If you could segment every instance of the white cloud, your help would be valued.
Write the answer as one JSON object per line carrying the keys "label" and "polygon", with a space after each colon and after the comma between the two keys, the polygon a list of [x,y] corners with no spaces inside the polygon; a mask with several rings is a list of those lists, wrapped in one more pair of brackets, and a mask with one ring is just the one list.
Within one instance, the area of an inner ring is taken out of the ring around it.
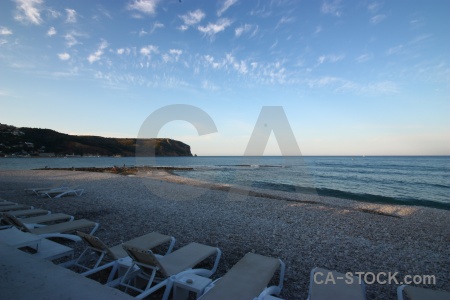
{"label": "white cloud", "polygon": [[345,55],[338,55],[332,54],[330,55],[325,55],[319,56],[318,60],[316,61],[320,64],[322,64],[326,62],[334,63],[341,60],[345,58]]}
{"label": "white cloud", "polygon": [[80,44],[82,43],[77,40],[77,37],[84,37],[88,36],[86,34],[75,31],[70,31],[72,32],[67,33],[64,37],[66,41],[66,46],[69,48],[75,45]]}
{"label": "white cloud", "polygon": [[47,30],[47,35],[50,36],[52,36],[56,34],[57,32],[55,28],[54,27],[50,27],[48,31]]}
{"label": "white cloud", "polygon": [[64,61],[70,59],[71,55],[70,57],[70,54],[69,54],[65,52],[66,53],[62,53],[58,54],[59,59]]}
{"label": "white cloud", "polygon": [[210,23],[206,26],[198,26],[198,30],[208,36],[212,37],[216,34],[227,29],[225,28],[229,26],[233,23],[228,19],[224,18],[223,19],[219,19],[216,24]]}
{"label": "white cloud", "polygon": [[163,24],[159,22],[154,22],[152,27],[150,31],[150,33],[152,33],[158,29],[163,28],[164,28],[164,24]]}
{"label": "white cloud", "polygon": [[76,23],[77,21],[77,12],[73,9],[65,9],[66,13],[67,13],[66,22],[67,23]]}
{"label": "white cloud", "polygon": [[338,17],[342,16],[342,9],[340,4],[341,0],[332,0],[334,1],[324,2],[323,3],[321,7],[321,12],[325,14],[330,14]]}
{"label": "white cloud", "polygon": [[190,26],[194,25],[198,23],[205,17],[205,13],[202,10],[198,9],[197,10],[189,12],[187,14],[179,16],[179,18],[181,18],[184,23],[184,25],[180,26],[181,31],[182,30],[185,30]]}
{"label": "white cloud", "polygon": [[107,41],[103,40],[102,40],[98,48],[94,53],[89,55],[87,59],[91,64],[99,60],[104,53],[104,48],[105,50],[108,46],[108,45]]}
{"label": "white cloud", "polygon": [[376,25],[377,24],[383,21],[386,17],[386,15],[380,14],[379,15],[373,16],[370,20],[371,23]]}
{"label": "white cloud", "polygon": [[368,8],[368,9],[371,13],[375,13],[379,10],[381,5],[379,4],[381,3],[373,2],[369,4],[367,8]]}
{"label": "white cloud", "polygon": [[167,62],[171,62],[173,61],[177,62],[179,59],[179,58],[183,52],[182,50],[178,49],[170,49],[168,53],[163,54],[162,57],[163,61],[167,63]]}
{"label": "white cloud", "polygon": [[248,32],[252,29],[252,25],[248,24],[243,24],[245,25],[240,26],[235,29],[235,36],[238,37],[239,37],[243,34]]}
{"label": "white cloud", "polygon": [[385,94],[394,94],[398,92],[398,86],[394,82],[390,81],[375,82],[362,84],[343,78],[336,77],[330,76],[319,77],[321,78],[310,79],[306,81],[307,85],[311,88],[324,88],[328,87],[332,88],[336,92],[352,92],[360,94],[368,94],[372,95]]}
{"label": "white cloud", "polygon": [[27,23],[31,23],[36,25],[40,25],[42,23],[42,19],[40,15],[41,9],[41,5],[43,2],[43,0],[15,0],[16,4],[16,13],[14,19],[20,22]]}
{"label": "white cloud", "polygon": [[357,57],[356,58],[355,60],[359,63],[361,63],[369,60],[372,59],[373,55],[368,53],[364,53],[366,54],[363,54]]}
{"label": "white cloud", "polygon": [[392,55],[400,53],[403,49],[404,46],[402,45],[397,45],[399,46],[392,47],[387,50],[386,54],[388,55]]}
{"label": "white cloud", "polygon": [[138,34],[140,37],[144,36],[148,34],[152,34],[154,32],[158,29],[160,28],[164,28],[164,24],[158,22],[154,22],[150,30],[148,31],[143,30],[145,29],[141,29]]}
{"label": "white cloud", "polygon": [[219,17],[227,10],[239,0],[225,0],[222,5],[222,6],[217,12],[217,14]]}
{"label": "white cloud", "polygon": [[296,19],[292,17],[288,17],[282,16],[281,18],[275,27],[275,29],[279,28],[281,25],[286,24],[293,23],[295,20]]}
{"label": "white cloud", "polygon": [[318,33],[322,32],[323,28],[321,26],[317,26],[314,32],[314,34],[320,34]]}
{"label": "white cloud", "polygon": [[147,32],[143,29],[141,29],[138,34],[140,37],[141,37],[148,34],[148,32]]}
{"label": "white cloud", "polygon": [[51,18],[55,19],[60,17],[61,15],[61,13],[57,11],[50,8],[49,8],[45,11],[47,12],[47,16],[49,16]]}
{"label": "white cloud", "polygon": [[159,0],[133,0],[132,2],[128,4],[127,9],[130,10],[136,10],[144,14],[150,15],[154,15],[156,12],[156,8],[158,4]]}
{"label": "white cloud", "polygon": [[6,27],[0,27],[0,35],[11,35],[12,33],[12,31]]}
{"label": "white cloud", "polygon": [[151,45],[149,45],[141,48],[139,53],[144,56],[149,56],[153,53],[158,53],[158,47]]}

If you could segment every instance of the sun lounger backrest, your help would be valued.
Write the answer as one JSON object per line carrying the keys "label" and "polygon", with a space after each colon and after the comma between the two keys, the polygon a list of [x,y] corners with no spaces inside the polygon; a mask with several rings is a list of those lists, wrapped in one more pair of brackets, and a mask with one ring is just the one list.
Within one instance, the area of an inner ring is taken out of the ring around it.
{"label": "sun lounger backrest", "polygon": [[[151,250],[140,249],[140,248],[129,246],[123,244],[123,247],[125,250],[133,260],[134,261],[143,265],[139,266],[144,269],[146,272],[151,273],[152,270],[148,270],[152,267],[156,268],[162,272],[167,277],[167,273],[161,265],[156,257]],[[150,268],[145,267],[147,266],[151,267]]]}
{"label": "sun lounger backrest", "polygon": [[8,223],[16,227],[21,230],[26,232],[30,232],[30,231],[23,222],[19,220],[19,219],[12,215],[7,213],[3,213],[3,219]]}
{"label": "sun lounger backrest", "polygon": [[239,261],[217,282],[213,288],[201,297],[202,300],[207,299],[221,300],[232,299],[253,299],[259,295],[267,286],[275,273],[280,266],[280,262],[278,259],[264,256],[252,253],[248,253]]}
{"label": "sun lounger backrest", "polygon": [[92,235],[87,234],[83,232],[77,231],[77,235],[81,237],[90,247],[100,252],[104,252],[112,258],[117,259],[113,253],[110,250],[99,238]]}

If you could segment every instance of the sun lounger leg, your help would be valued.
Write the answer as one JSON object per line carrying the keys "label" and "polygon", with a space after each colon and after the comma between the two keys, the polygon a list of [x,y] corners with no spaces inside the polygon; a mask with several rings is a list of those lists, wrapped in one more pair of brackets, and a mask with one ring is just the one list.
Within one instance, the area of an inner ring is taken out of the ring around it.
{"label": "sun lounger leg", "polygon": [[89,234],[92,235],[95,233],[99,226],[99,223],[94,223],[96,224],[93,229]]}

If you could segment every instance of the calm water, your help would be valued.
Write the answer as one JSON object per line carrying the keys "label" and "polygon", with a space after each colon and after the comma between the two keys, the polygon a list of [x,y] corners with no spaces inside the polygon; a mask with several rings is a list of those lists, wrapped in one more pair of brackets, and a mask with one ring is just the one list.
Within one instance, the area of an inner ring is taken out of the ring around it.
{"label": "calm water", "polygon": [[144,165],[194,167],[194,171],[175,171],[179,175],[212,182],[234,184],[261,188],[294,192],[319,194],[363,201],[420,205],[450,209],[450,156],[443,157],[203,157],[109,158],[0,158],[0,169],[9,170],[42,168],[46,166],[53,168],[64,167],[96,167]]}

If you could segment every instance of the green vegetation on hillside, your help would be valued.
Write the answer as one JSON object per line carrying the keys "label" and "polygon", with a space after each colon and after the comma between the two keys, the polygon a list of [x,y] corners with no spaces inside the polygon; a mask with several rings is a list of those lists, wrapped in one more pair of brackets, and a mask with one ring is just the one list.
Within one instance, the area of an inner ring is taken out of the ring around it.
{"label": "green vegetation on hillside", "polygon": [[96,136],[77,136],[60,133],[49,129],[25,128],[18,128],[8,125],[0,124],[0,156],[10,155],[19,156],[64,156],[68,155],[91,156],[135,156],[137,143],[139,148],[138,154],[148,156],[192,156],[190,150],[190,146],[179,141],[163,138],[141,139],[140,140],[127,138],[108,138]]}

